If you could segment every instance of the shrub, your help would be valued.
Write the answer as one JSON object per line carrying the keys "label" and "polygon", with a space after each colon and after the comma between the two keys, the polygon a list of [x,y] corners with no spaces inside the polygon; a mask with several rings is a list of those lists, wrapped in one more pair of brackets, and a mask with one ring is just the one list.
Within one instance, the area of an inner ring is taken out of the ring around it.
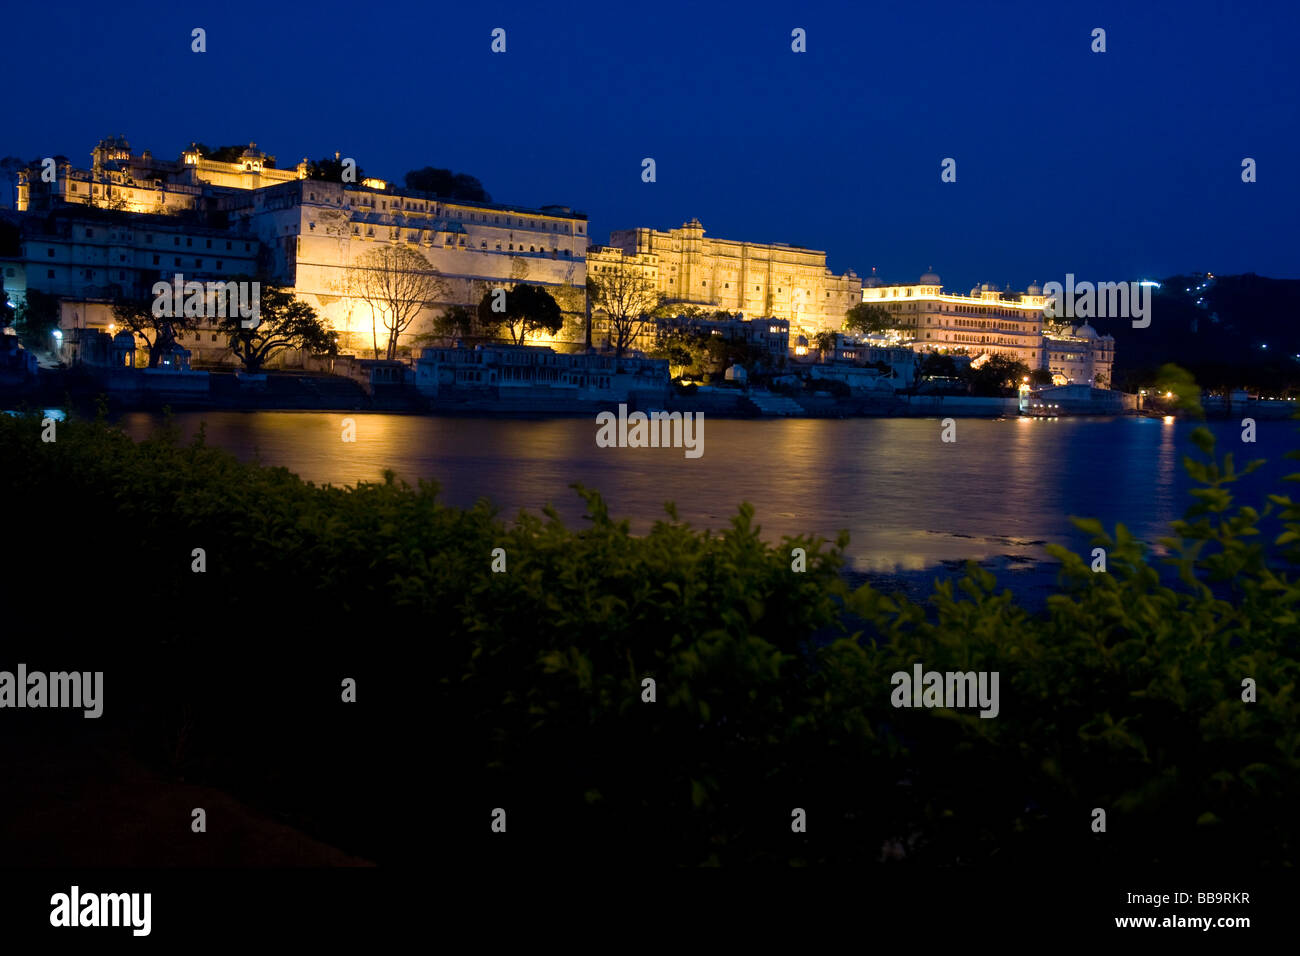
{"label": "shrub", "polygon": [[[1300,712],[1295,696],[1300,504],[1279,493],[1259,510],[1234,502],[1232,455],[1216,460],[1208,431],[1195,434],[1205,458],[1185,463],[1201,487],[1166,544],[1178,579],[1163,582],[1150,554],[1123,528],[1081,521],[1107,553],[1106,574],[1060,547],[1062,586],[1043,613],[1029,614],[978,565],[919,604],[866,586],[850,590],[841,574],[846,538],[764,540],[747,504],[722,532],[695,531],[672,511],[639,538],[586,488],[586,526],[568,529],[553,511],[503,522],[485,502],[464,511],[439,504],[435,483],[367,482],[348,488],[312,485],[281,469],[243,463],[197,439],[185,446],[169,428],[139,445],[100,421],[61,423],[56,444],[41,444],[37,419],[2,416],[0,487],[14,514],[5,561],[14,594],[38,603],[55,579],[69,596],[39,647],[101,655],[132,689],[112,691],[131,715],[134,742],[162,764],[176,758],[176,711],[184,708],[190,772],[279,809],[298,825],[381,861],[415,852],[412,837],[384,832],[394,796],[432,768],[431,819],[476,820],[435,827],[440,854],[480,853],[489,807],[508,807],[514,838],[492,853],[564,853],[565,859],[648,858],[676,863],[874,861],[886,856],[933,864],[1185,862],[1295,864]],[[999,671],[1001,714],[891,707],[891,675],[921,662],[926,670]],[[339,714],[338,675],[356,676],[369,707]],[[1092,808],[1106,808],[1110,834],[1090,833]],[[809,833],[790,832],[792,808],[808,810]],[[1269,543],[1259,533],[1266,513],[1286,530]],[[191,550],[206,548],[207,574],[191,573]],[[491,572],[491,551],[505,548],[507,573]],[[794,547],[807,551],[807,572],[791,572]],[[1258,682],[1258,702],[1242,702],[1244,678]],[[656,681],[657,702],[642,703],[644,679]]]}

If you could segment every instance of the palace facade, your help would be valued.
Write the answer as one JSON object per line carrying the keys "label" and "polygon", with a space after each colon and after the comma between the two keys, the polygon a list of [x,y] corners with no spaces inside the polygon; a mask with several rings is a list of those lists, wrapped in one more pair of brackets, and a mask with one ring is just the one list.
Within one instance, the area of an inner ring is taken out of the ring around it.
{"label": "palace facade", "polygon": [[608,265],[620,255],[648,272],[653,271],[658,291],[670,302],[789,321],[791,327],[810,333],[841,328],[847,311],[860,300],[861,282],[853,271],[837,276],[826,266],[826,252],[780,243],[760,243],[707,237],[699,219],[694,219],[666,232],[648,227],[613,231],[600,263]]}
{"label": "palace facade", "polygon": [[[434,290],[398,343],[410,347],[432,332],[432,321],[453,304],[474,308],[487,290],[522,282],[545,286],[565,313],[565,327],[556,335],[537,339],[538,343],[580,346],[585,336],[587,217],[565,206],[528,207],[444,199],[367,179],[358,184],[309,179],[307,159],[284,171],[252,144],[232,163],[208,159],[193,145],[174,162],[132,152],[125,138],[110,138],[96,145],[89,170],[62,164],[49,182],[41,165],[18,173],[18,206],[25,243],[7,288],[23,294],[28,287],[59,295],[76,314],[77,325],[108,330],[112,296],[132,295],[179,272],[196,280],[236,273],[259,273],[293,290],[338,331],[340,349],[364,352],[387,339],[382,317],[360,292],[368,252],[380,245],[402,245],[421,256],[436,279]],[[75,209],[111,214],[110,220],[76,223]],[[49,243],[34,238],[53,231]],[[214,359],[203,349],[195,359]],[[201,331],[205,345],[212,332]]]}
{"label": "palace facade", "polygon": [[896,320],[896,325],[915,352],[963,352],[975,359],[982,355],[999,354],[1023,363],[1031,369],[1049,369],[1056,384],[1110,382],[1114,357],[1114,337],[1100,335],[1089,325],[1047,331],[1044,326],[1044,308],[1048,299],[1036,284],[1019,293],[984,284],[963,295],[944,292],[938,275],[928,271],[916,283],[889,285],[871,276],[863,285],[860,301],[886,309]]}

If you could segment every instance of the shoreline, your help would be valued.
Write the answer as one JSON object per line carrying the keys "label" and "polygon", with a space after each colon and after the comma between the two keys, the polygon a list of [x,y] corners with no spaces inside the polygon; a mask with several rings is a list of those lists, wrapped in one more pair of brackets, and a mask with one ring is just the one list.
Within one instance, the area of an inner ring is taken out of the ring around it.
{"label": "shoreline", "polygon": [[[657,402],[638,394],[622,400],[578,401],[534,395],[462,398],[443,402],[414,392],[370,395],[350,380],[303,376],[272,377],[273,385],[262,390],[220,387],[207,393],[155,391],[121,392],[79,383],[45,384],[35,388],[0,387],[0,409],[71,407],[93,415],[102,398],[111,413],[144,412],[238,412],[279,411],[404,414],[439,417],[479,417],[528,420],[551,418],[585,418],[626,405],[629,411],[699,413],[718,419],[751,420],[881,418],[974,418],[990,420],[1025,417],[1111,419],[1168,417],[1164,411],[1104,408],[1066,409],[1054,417],[1021,413],[1016,399],[963,396],[897,396],[841,399],[802,396],[792,401],[799,411],[765,412],[743,392],[691,396],[670,393]],[[1290,418],[1300,406],[1282,401],[1206,410],[1207,420],[1229,419],[1241,414],[1268,420]]]}

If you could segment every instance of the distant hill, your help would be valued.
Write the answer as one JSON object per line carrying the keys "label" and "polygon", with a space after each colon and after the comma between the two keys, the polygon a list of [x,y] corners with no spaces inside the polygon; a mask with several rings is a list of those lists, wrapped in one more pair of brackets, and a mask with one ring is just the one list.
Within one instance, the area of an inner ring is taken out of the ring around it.
{"label": "distant hill", "polygon": [[1272,279],[1250,273],[1236,276],[1174,276],[1163,280],[1153,299],[1150,327],[1134,329],[1129,321],[1095,320],[1097,329],[1116,338],[1116,363],[1113,378],[1117,387],[1129,389],[1153,383],[1155,369],[1169,361],[1190,369],[1200,385],[1212,388],[1245,386],[1280,392],[1289,387],[1300,388],[1300,280]]}

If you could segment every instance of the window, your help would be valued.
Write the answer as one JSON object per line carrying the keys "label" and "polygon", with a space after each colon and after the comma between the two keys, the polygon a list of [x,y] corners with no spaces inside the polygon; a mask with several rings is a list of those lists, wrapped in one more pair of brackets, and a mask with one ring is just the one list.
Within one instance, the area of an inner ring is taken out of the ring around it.
{"label": "window", "polygon": [[152,256],[152,265],[160,265],[160,256],[156,254]]}
{"label": "window", "polygon": [[49,247],[51,248],[47,248],[47,256],[52,258],[55,254],[55,251],[53,247]]}
{"label": "window", "polygon": [[180,238],[181,237],[178,236],[174,237],[174,244],[175,246],[179,246],[180,242]]}
{"label": "window", "polygon": [[187,248],[192,246],[192,241],[193,243],[192,237],[187,237],[186,240],[186,244]]}
{"label": "window", "polygon": [[203,259],[195,259],[195,268],[201,268],[203,263]]}
{"label": "window", "polygon": [[178,256],[174,260],[174,265],[178,267],[181,265],[181,260]]}
{"label": "window", "polygon": [[211,247],[212,249],[212,241],[213,240],[210,239],[206,240],[206,248],[210,249]]}
{"label": "window", "polygon": [[219,270],[223,269],[223,261],[218,259],[216,267]]}
{"label": "window", "polygon": [[55,279],[55,273],[53,269],[47,271],[47,278],[51,279]]}
{"label": "window", "polygon": [[227,250],[231,250],[232,246],[232,242],[228,241],[226,243],[226,248]]}

